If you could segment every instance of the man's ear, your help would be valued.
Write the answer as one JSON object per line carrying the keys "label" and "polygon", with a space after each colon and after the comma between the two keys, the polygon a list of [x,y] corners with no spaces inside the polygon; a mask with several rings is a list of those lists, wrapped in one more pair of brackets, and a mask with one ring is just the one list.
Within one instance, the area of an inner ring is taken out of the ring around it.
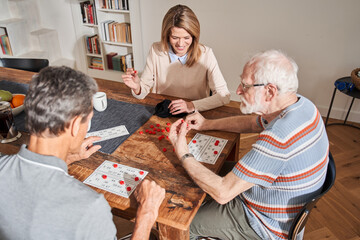
{"label": "man's ear", "polygon": [[79,116],[74,117],[71,121],[69,127],[71,136],[76,137],[80,129],[81,122],[82,118]]}
{"label": "man's ear", "polygon": [[266,101],[271,101],[278,93],[278,91],[277,86],[271,83],[265,86],[266,90]]}

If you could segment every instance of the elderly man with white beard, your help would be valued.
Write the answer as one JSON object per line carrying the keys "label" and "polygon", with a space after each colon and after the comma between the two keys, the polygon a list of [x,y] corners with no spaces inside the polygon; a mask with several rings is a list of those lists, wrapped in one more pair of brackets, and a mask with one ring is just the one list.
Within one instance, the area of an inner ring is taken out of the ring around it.
{"label": "elderly man with white beard", "polygon": [[[329,144],[324,125],[320,114],[316,107],[311,101],[297,93],[298,83],[297,73],[298,67],[293,60],[280,51],[270,50],[254,56],[245,64],[237,92],[241,100],[240,109],[243,114],[253,114],[219,119],[205,119],[199,112],[188,116],[184,121],[180,119],[172,125],[169,137],[182,164],[193,181],[212,198],[201,206],[190,227],[190,239],[195,239],[199,236],[217,237],[223,239],[287,239],[289,230],[293,219],[304,204],[321,191],[325,178],[328,161]],[[233,164],[232,170],[223,176],[219,176],[205,167],[195,159],[189,151],[186,140],[186,134],[190,129],[203,130],[218,130],[242,133],[260,133],[258,138],[248,153],[237,162]]]}

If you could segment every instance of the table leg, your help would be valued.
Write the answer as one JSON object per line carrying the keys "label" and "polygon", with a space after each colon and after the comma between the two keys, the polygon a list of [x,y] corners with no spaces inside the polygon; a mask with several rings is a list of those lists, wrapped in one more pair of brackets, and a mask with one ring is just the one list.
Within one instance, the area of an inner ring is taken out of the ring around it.
{"label": "table leg", "polygon": [[350,112],[355,98],[354,96],[353,98],[349,108],[345,119],[344,124],[345,125]]}
{"label": "table leg", "polygon": [[326,127],[327,125],[328,120],[332,107],[333,103],[337,88],[335,87],[332,97],[328,112],[325,124]]}
{"label": "table leg", "polygon": [[240,134],[239,134],[236,140],[236,142],[231,151],[226,159],[226,161],[236,161],[236,163],[239,159],[239,155],[240,143]]}
{"label": "table leg", "polygon": [[189,240],[189,229],[185,230],[182,230],[178,229],[162,224],[158,223],[159,234],[160,240],[175,240],[173,239],[180,240]]}

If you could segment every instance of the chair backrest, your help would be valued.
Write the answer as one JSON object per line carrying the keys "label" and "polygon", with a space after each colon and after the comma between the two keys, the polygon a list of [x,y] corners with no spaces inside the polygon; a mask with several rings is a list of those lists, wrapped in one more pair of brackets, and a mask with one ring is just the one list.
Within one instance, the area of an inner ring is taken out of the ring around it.
{"label": "chair backrest", "polygon": [[290,229],[288,239],[291,240],[296,240],[297,235],[302,231],[309,217],[311,211],[316,204],[319,199],[330,190],[333,185],[335,181],[336,173],[335,163],[333,158],[330,152],[329,153],[329,160],[327,172],[324,184],[321,193],[306,204],[305,205],[297,215],[294,220]]}
{"label": "chair backrest", "polygon": [[39,59],[19,58],[0,58],[0,67],[4,67],[17,69],[35,72],[39,72],[42,68],[49,66],[49,61],[46,59]]}

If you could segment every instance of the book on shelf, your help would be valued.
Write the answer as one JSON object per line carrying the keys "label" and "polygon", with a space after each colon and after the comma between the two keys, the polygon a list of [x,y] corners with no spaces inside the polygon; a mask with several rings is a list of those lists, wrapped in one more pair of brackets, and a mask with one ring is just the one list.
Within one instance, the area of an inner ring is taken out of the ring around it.
{"label": "book on shelf", "polygon": [[118,42],[123,43],[132,43],[131,34],[131,30],[130,23],[125,23],[127,22],[120,23],[109,20],[108,20],[101,23],[101,27],[103,34],[104,41]]}
{"label": "book on shelf", "polygon": [[80,2],[80,6],[82,18],[83,23],[88,24],[92,24],[97,25],[96,8],[95,4],[93,4],[89,1],[83,1],[85,2]]}
{"label": "book on shelf", "polygon": [[0,43],[2,52],[4,55],[8,55],[12,56],[13,54],[9,39],[5,28],[0,28]]}
{"label": "book on shelf", "polygon": [[128,0],[101,0],[100,3],[102,5],[100,5],[102,9],[122,10],[129,10],[129,7]]}
{"label": "book on shelf", "polygon": [[102,58],[98,57],[91,57],[90,62],[89,68],[94,69],[100,70],[104,70]]}
{"label": "book on shelf", "polygon": [[114,52],[110,52],[112,53],[106,54],[106,56],[108,69],[111,69],[112,71],[113,67],[113,63],[112,58],[118,54]]}
{"label": "book on shelf", "polygon": [[85,39],[87,50],[87,52],[91,54],[101,54],[99,38],[97,34],[96,35],[86,36],[85,35]]}
{"label": "book on shelf", "polygon": [[108,67],[110,70],[110,64],[112,68],[111,69],[118,71],[126,72],[126,69],[131,68],[133,68],[133,58],[132,53],[131,53],[124,55],[118,55],[117,54],[111,57],[109,54],[108,63]]}

